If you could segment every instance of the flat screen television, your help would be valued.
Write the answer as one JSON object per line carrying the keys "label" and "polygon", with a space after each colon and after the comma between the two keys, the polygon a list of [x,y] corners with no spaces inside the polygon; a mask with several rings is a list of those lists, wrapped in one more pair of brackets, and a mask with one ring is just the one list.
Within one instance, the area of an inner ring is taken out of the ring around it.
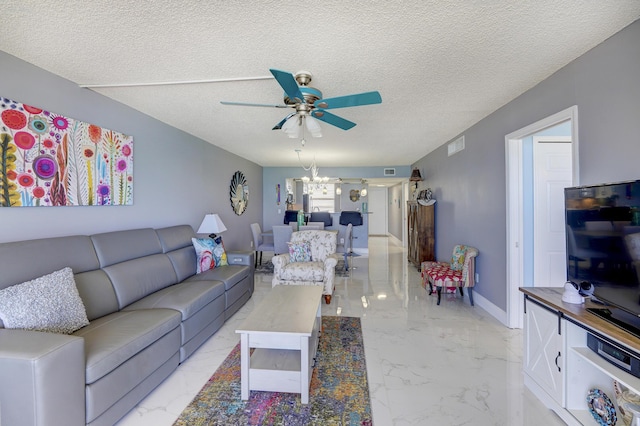
{"label": "flat screen television", "polygon": [[594,298],[610,306],[605,309],[595,309],[590,311],[640,336],[640,180],[624,182],[565,188],[565,206],[567,253],[567,278],[578,288],[592,286]]}

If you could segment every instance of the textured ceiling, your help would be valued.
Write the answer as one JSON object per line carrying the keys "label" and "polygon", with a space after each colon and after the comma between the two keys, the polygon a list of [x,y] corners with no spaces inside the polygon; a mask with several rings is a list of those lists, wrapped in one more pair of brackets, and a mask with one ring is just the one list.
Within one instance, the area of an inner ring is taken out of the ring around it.
{"label": "textured ceiling", "polygon": [[[320,2],[269,0],[255,1],[139,0],[88,1],[84,0],[3,0],[1,4],[0,49],[79,84],[121,84],[269,76],[269,67],[289,71],[309,70],[313,75],[312,85],[331,97],[376,90],[382,94],[382,104],[331,111],[358,124],[346,132],[322,122],[323,138],[308,138],[300,156],[307,164],[315,157],[318,166],[407,166],[441,145],[640,17],[640,0],[551,0],[521,1],[476,0],[460,1],[427,0],[379,1],[328,0]],[[263,166],[298,166],[296,150],[300,143],[270,129],[290,111],[286,109],[223,106],[220,100],[270,104],[282,104],[282,90],[274,79],[250,81],[160,86],[102,88],[94,90]]]}

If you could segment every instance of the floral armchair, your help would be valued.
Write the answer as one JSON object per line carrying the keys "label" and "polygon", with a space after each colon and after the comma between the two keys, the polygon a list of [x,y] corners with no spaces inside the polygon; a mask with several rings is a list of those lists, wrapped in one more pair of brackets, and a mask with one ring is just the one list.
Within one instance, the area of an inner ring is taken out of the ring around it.
{"label": "floral armchair", "polygon": [[462,245],[456,245],[453,250],[452,258],[450,262],[440,262],[426,261],[421,264],[423,287],[429,286],[429,294],[432,294],[435,286],[437,293],[437,305],[440,305],[442,288],[445,286],[446,290],[452,290],[455,294],[455,288],[459,289],[461,296],[464,296],[463,287],[468,289],[470,305],[474,307],[473,296],[473,288],[475,284],[475,259],[478,254],[478,250],[473,247]]}
{"label": "floral armchair", "polygon": [[274,266],[274,274],[271,286],[282,285],[323,285],[323,293],[326,304],[330,303],[334,287],[335,269],[337,262],[335,255],[337,243],[337,235],[336,231],[316,230],[306,230],[292,233],[290,243],[289,254],[281,254],[273,257],[272,262]]}

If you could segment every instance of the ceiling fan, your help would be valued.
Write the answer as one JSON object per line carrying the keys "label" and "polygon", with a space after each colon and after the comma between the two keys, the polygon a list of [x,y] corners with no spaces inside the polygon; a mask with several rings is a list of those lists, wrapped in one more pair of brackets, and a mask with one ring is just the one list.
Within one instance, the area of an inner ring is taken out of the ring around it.
{"label": "ceiling fan", "polygon": [[260,104],[220,101],[223,105],[228,105],[285,108],[292,108],[296,111],[289,114],[273,127],[273,131],[281,129],[291,138],[298,138],[301,128],[304,132],[305,126],[314,137],[321,137],[321,128],[316,119],[345,130],[353,128],[356,124],[327,111],[333,109],[382,103],[381,95],[376,91],[323,99],[322,94],[319,90],[308,85],[312,79],[311,73],[302,70],[294,75],[288,72],[274,69],[269,69],[284,91],[284,104],[280,105]]}

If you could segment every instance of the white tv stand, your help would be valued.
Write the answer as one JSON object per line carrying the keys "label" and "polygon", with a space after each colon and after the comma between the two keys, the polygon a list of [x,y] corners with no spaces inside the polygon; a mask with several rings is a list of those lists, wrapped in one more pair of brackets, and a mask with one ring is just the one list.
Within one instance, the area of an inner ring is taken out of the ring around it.
{"label": "white tv stand", "polygon": [[586,311],[587,307],[599,308],[603,307],[588,301],[584,305],[568,304],[561,300],[563,288],[543,288],[523,287],[525,302],[524,340],[523,355],[524,383],[546,406],[555,412],[569,425],[593,425],[595,421],[588,409],[586,397],[590,389],[597,388],[605,392],[616,406],[618,424],[624,424],[616,403],[613,388],[613,379],[618,381],[640,396],[640,379],[632,375],[606,360],[587,346],[587,337],[588,333],[633,355],[640,356],[640,339],[618,327]]}

